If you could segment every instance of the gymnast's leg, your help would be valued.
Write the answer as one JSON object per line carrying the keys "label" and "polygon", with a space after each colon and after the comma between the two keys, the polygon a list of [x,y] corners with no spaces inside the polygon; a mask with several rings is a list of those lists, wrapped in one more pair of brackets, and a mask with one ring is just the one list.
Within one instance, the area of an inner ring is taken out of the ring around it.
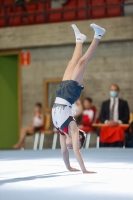
{"label": "gymnast's leg", "polygon": [[30,125],[29,126],[21,129],[19,141],[18,140],[17,144],[16,144],[12,147],[15,149],[21,149],[24,145],[24,140],[27,134],[29,133],[33,134],[34,132],[34,127]]}
{"label": "gymnast's leg", "polygon": [[90,46],[86,52],[79,60],[75,68],[72,76],[72,80],[76,81],[81,85],[83,80],[84,74],[85,69],[87,65],[94,55],[96,51],[100,40],[102,35],[105,33],[105,29],[101,28],[102,27],[95,25],[97,24],[91,24],[90,26],[93,28],[95,33],[94,38]]}
{"label": "gymnast's leg", "polygon": [[86,36],[80,33],[79,29],[76,27],[77,26],[73,24],[72,27],[74,31],[76,39],[76,44],[74,52],[72,57],[69,63],[68,64],[68,65],[63,77],[63,81],[66,80],[71,80],[72,76],[72,75],[77,64],[79,60],[82,56],[82,49],[83,43],[86,39]]}

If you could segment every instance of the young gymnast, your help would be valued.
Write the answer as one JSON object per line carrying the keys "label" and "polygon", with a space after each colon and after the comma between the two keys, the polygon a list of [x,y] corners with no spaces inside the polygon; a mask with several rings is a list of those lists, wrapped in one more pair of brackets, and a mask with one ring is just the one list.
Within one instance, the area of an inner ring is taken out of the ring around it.
{"label": "young gymnast", "polygon": [[79,170],[71,167],[69,160],[69,154],[68,149],[73,149],[76,158],[80,166],[83,173],[94,173],[89,171],[85,168],[85,166],[79,149],[83,146],[85,139],[85,134],[83,131],[79,130],[75,121],[73,117],[75,113],[74,112],[72,108],[72,104],[74,104],[79,97],[84,87],[80,85],[82,85],[85,69],[87,65],[94,55],[98,46],[100,40],[102,36],[105,32],[105,29],[104,29],[99,26],[95,24],[91,24],[90,26],[94,29],[95,35],[94,33],[94,38],[91,44],[85,54],[82,57],[82,49],[83,43],[86,39],[86,36],[84,34],[80,33],[79,29],[73,23],[72,27],[74,31],[76,39],[76,45],[72,58],[69,63],[65,72],[61,84],[60,82],[60,87],[56,92],[56,97],[55,102],[52,109],[52,115],[53,123],[56,128],[59,131],[60,135],[60,140],[62,156],[67,169],[70,171],[79,171]]}

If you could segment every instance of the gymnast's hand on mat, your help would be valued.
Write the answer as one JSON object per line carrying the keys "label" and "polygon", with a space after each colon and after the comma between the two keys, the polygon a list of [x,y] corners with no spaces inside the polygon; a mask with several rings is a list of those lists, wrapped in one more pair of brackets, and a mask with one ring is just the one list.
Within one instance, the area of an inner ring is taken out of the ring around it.
{"label": "gymnast's hand on mat", "polygon": [[71,167],[67,169],[71,172],[74,172],[81,171],[81,170],[74,168]]}
{"label": "gymnast's hand on mat", "polygon": [[84,173],[93,174],[98,172],[94,172],[86,170],[82,172]]}

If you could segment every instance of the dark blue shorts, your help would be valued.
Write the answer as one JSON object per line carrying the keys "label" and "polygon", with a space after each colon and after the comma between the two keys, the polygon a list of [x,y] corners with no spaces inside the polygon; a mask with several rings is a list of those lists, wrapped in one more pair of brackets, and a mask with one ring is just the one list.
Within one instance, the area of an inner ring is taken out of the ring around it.
{"label": "dark blue shorts", "polygon": [[65,80],[67,81],[63,81],[60,83],[60,87],[56,92],[56,97],[58,97],[62,98],[66,100],[71,104],[73,104],[77,101],[80,96],[82,91],[84,88],[83,86],[79,86],[78,84],[79,83],[73,80]]}

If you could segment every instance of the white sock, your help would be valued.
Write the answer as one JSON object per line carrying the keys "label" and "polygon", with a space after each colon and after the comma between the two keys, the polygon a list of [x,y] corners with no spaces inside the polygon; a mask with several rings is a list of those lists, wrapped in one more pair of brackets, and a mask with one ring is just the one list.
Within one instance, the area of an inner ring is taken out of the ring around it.
{"label": "white sock", "polygon": [[74,31],[76,39],[78,35],[81,34],[79,30],[75,24],[70,25],[72,26],[72,27]]}
{"label": "white sock", "polygon": [[86,40],[86,36],[83,34],[79,34],[76,39],[76,44],[78,42],[82,42],[82,43]]}
{"label": "white sock", "polygon": [[90,25],[94,30],[95,31],[94,38],[101,39],[101,36],[107,31],[105,29],[93,23],[93,24]]}
{"label": "white sock", "polygon": [[86,40],[86,36],[83,34],[81,34],[79,30],[75,24],[73,24],[71,25],[73,29],[75,34],[76,42],[82,42],[82,43]]}

